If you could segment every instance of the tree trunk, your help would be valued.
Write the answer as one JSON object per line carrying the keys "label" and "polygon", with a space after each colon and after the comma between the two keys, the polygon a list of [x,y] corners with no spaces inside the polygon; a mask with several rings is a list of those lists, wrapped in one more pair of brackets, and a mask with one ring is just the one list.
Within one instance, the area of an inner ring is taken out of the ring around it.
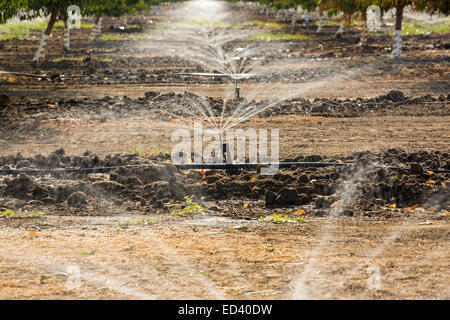
{"label": "tree trunk", "polygon": [[361,18],[364,23],[366,23],[367,19],[367,8],[366,10],[362,10]]}
{"label": "tree trunk", "polygon": [[366,45],[367,41],[368,28],[367,23],[367,7],[366,10],[362,10],[361,17],[362,22],[363,20],[363,28],[360,40],[359,45],[362,46]]}
{"label": "tree trunk", "polygon": [[51,34],[52,29],[57,19],[59,12],[59,10],[55,10],[50,16],[50,18],[46,28],[43,34],[40,45],[38,49],[33,58],[33,62],[37,62],[41,58],[45,56],[45,48],[47,43],[45,42],[47,41]]}
{"label": "tree trunk", "polygon": [[47,27],[44,33],[49,36],[50,36],[51,32],[53,27],[56,22],[59,12],[59,10],[57,10],[51,14]]}
{"label": "tree trunk", "polygon": [[402,27],[403,14],[404,6],[403,4],[398,4],[396,7],[396,19],[395,30],[397,30],[401,31]]}
{"label": "tree trunk", "polygon": [[399,2],[396,7],[396,21],[394,34],[394,38],[395,42],[393,48],[393,57],[396,58],[400,58],[401,56],[402,39],[401,36],[402,25],[403,15],[404,4],[403,4]]}
{"label": "tree trunk", "polygon": [[318,28],[317,27],[316,33],[317,33],[321,32],[322,28],[323,20],[322,12],[319,17]]}

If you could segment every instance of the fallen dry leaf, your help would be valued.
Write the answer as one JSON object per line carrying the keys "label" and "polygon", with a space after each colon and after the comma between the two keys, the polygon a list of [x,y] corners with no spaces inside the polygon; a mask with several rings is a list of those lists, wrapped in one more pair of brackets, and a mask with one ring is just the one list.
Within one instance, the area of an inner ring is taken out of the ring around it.
{"label": "fallen dry leaf", "polygon": [[406,208],[408,210],[415,211],[415,210],[419,205],[420,204],[416,204],[410,207]]}

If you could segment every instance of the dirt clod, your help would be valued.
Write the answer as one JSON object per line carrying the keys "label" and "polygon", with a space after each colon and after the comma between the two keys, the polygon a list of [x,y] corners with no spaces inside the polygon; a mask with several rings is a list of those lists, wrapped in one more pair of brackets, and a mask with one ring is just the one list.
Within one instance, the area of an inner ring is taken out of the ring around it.
{"label": "dirt clod", "polygon": [[87,204],[88,200],[88,198],[86,194],[80,191],[78,191],[73,193],[67,198],[67,202],[69,206],[78,206]]}

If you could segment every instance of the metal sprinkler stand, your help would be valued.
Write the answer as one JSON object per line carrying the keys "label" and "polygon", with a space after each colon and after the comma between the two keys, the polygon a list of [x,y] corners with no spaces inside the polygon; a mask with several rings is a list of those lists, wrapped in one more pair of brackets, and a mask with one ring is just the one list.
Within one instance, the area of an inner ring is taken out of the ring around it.
{"label": "metal sprinkler stand", "polygon": [[235,80],[235,97],[236,99],[240,99],[240,89],[238,86],[238,80],[241,79],[247,79],[256,76],[257,74],[244,73],[234,74],[214,73],[207,73],[195,72],[193,73],[178,73],[176,74],[183,75],[197,76],[216,77],[225,77],[230,78]]}
{"label": "metal sprinkler stand", "polygon": [[231,151],[230,153],[229,144],[227,143],[223,143],[222,146],[222,150],[223,160],[227,167],[226,168],[226,172],[230,175],[232,175],[238,173],[238,168],[234,166]]}
{"label": "metal sprinkler stand", "polygon": [[236,78],[235,83],[235,97],[236,99],[240,99],[240,88],[238,86],[238,81]]}

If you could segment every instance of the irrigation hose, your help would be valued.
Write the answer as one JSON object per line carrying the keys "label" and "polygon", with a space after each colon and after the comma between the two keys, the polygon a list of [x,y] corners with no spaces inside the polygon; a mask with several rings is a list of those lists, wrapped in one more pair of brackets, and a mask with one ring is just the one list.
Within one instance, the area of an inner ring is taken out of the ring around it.
{"label": "irrigation hose", "polygon": [[[278,162],[280,163],[262,164],[249,163],[217,164],[200,164],[196,163],[178,164],[174,166],[181,170],[196,169],[213,169],[218,170],[223,169],[231,172],[235,172],[240,169],[255,170],[267,166],[272,166],[280,168],[299,167],[307,168],[308,167],[326,167],[330,166],[341,167],[349,167],[355,165],[354,163],[322,162]],[[120,168],[125,168],[129,169],[136,168],[142,168],[154,166],[150,164],[145,165],[130,165],[89,168],[67,168],[45,169],[0,169],[0,175],[4,175],[35,174],[57,174],[78,173],[82,174],[97,173],[106,173],[111,172]],[[377,167],[408,172],[409,168],[396,167],[390,166],[375,166]],[[445,170],[431,170],[432,172],[437,173],[449,174],[450,170]]]}
{"label": "irrigation hose", "polygon": [[45,74],[39,74],[41,75],[35,74],[31,74],[15,72],[4,71],[0,71],[0,74],[6,74],[19,76],[30,77],[42,78],[46,78],[48,76]]}

